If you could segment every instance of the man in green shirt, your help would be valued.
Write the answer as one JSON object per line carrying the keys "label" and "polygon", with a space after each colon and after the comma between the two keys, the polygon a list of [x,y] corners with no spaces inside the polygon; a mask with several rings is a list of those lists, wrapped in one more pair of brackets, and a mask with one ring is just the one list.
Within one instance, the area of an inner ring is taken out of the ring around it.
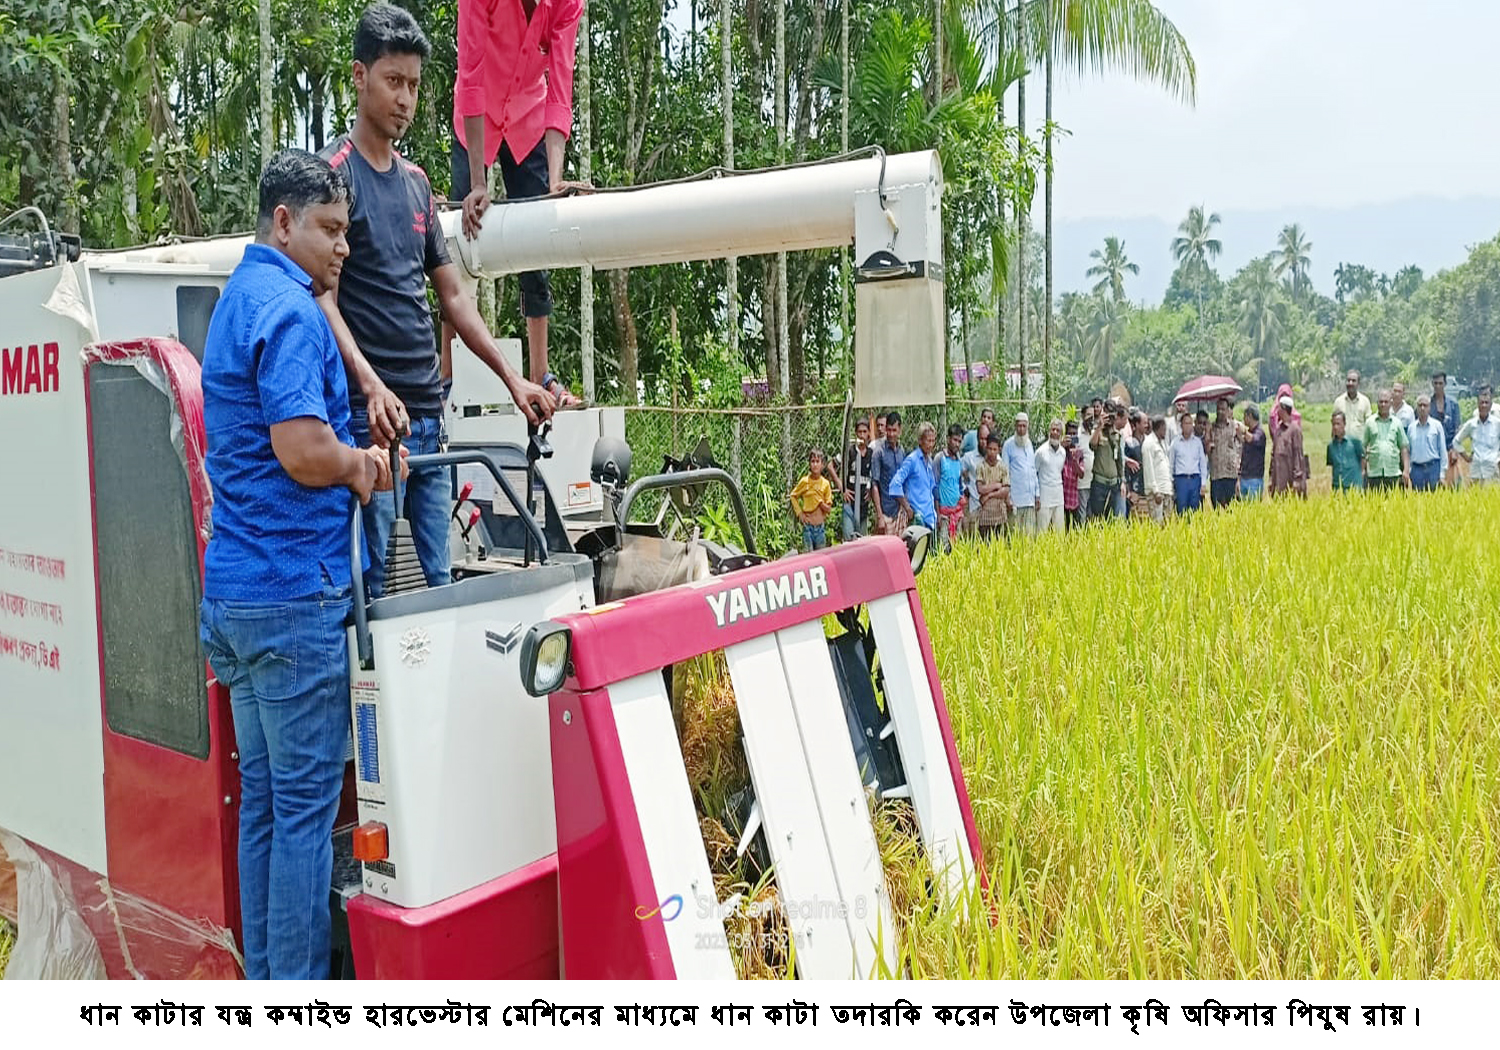
{"label": "man in green shirt", "polygon": [[1365,475],[1370,489],[1390,489],[1401,483],[1410,488],[1410,455],[1409,440],[1400,421],[1392,415],[1393,398],[1389,389],[1379,393],[1378,414],[1366,421],[1363,434]]}
{"label": "man in green shirt", "polygon": [[1332,416],[1332,438],[1327,447],[1326,462],[1332,469],[1332,486],[1335,491],[1347,490],[1360,491],[1364,488],[1363,465],[1363,446],[1359,439],[1346,437],[1346,418],[1344,412],[1336,410]]}

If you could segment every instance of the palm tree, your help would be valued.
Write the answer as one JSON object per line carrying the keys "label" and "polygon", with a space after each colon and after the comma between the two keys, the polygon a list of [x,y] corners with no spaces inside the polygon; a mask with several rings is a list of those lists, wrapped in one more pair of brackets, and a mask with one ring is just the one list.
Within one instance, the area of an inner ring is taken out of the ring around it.
{"label": "palm tree", "polygon": [[1103,251],[1096,249],[1090,253],[1090,258],[1096,260],[1096,264],[1086,271],[1086,276],[1101,278],[1092,290],[1096,294],[1103,294],[1107,288],[1117,303],[1125,303],[1124,282],[1126,274],[1139,275],[1140,267],[1129,260],[1124,251],[1124,242],[1115,236],[1106,237]]}
{"label": "palm tree", "polygon": [[1123,336],[1128,319],[1127,307],[1109,297],[1100,295],[1096,298],[1088,329],[1089,349],[1088,367],[1095,376],[1106,378],[1111,376],[1113,350]]}
{"label": "palm tree", "polygon": [[1213,229],[1222,222],[1218,213],[1206,214],[1204,206],[1198,205],[1191,208],[1186,218],[1179,226],[1179,235],[1172,243],[1172,254],[1179,266],[1187,267],[1193,274],[1196,288],[1198,313],[1200,325],[1203,318],[1202,289],[1204,276],[1212,261],[1218,258],[1222,251],[1222,242],[1213,236]]}
{"label": "palm tree", "polygon": [[[1196,99],[1196,65],[1180,32],[1149,0],[1014,0],[965,0],[971,19],[979,24],[978,36],[993,52],[995,68],[1020,57],[1026,69],[1040,64],[1046,72],[1046,130],[1044,134],[1046,222],[1044,252],[1049,274],[1053,257],[1052,198],[1052,72],[1055,61],[1078,73],[1102,74],[1107,70],[1120,71],[1139,81],[1157,84],[1190,103]],[[1024,137],[1024,72],[1018,88],[1019,126]],[[1024,248],[1025,215],[1017,215],[1017,243]],[[1024,266],[1017,265],[1018,285],[1024,285]],[[1051,317],[1051,283],[1049,279],[1047,305]],[[1050,348],[1050,338],[1044,335],[1044,357]],[[1008,51],[1007,41],[1019,43]]]}
{"label": "palm tree", "polygon": [[1252,261],[1246,268],[1239,305],[1239,323],[1241,331],[1250,338],[1255,354],[1263,360],[1278,351],[1287,323],[1286,305],[1281,296],[1281,287],[1276,277],[1271,256]]}
{"label": "palm tree", "polygon": [[1285,226],[1279,235],[1276,264],[1273,271],[1278,278],[1290,273],[1289,282],[1293,298],[1298,300],[1302,297],[1307,280],[1307,272],[1310,265],[1310,252],[1313,246],[1298,223]]}

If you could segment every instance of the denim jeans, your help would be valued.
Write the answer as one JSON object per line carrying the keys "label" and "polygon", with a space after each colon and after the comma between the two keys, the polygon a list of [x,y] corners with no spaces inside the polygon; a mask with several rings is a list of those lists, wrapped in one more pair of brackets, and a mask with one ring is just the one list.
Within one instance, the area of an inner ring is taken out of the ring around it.
{"label": "denim jeans", "polygon": [[230,693],[241,776],[238,857],[245,971],[249,979],[328,979],[331,947],[330,891],[333,859],[332,833],[341,793],[350,728],[349,667],[345,619],[351,607],[349,585],[326,581],[321,595],[283,602],[245,602],[204,598],[201,609],[201,639],[214,673]]}
{"label": "denim jeans", "polygon": [[1242,500],[1257,500],[1261,498],[1263,493],[1264,483],[1263,478],[1241,478],[1239,481],[1238,498]]}
{"label": "denim jeans", "polygon": [[853,501],[846,501],[843,505],[841,520],[841,538],[846,543],[864,534],[868,521],[856,521],[856,512],[863,509]]}
{"label": "denim jeans", "polygon": [[1191,475],[1178,475],[1174,477],[1175,509],[1179,513],[1200,509],[1202,492],[1202,477],[1198,474]]}
{"label": "denim jeans", "polygon": [[1413,489],[1419,491],[1428,491],[1437,489],[1441,483],[1444,464],[1439,460],[1435,459],[1424,463],[1412,463],[1411,468],[1411,474]]}
{"label": "denim jeans", "polygon": [[[451,583],[450,522],[453,505],[452,481],[449,468],[424,468],[413,471],[403,486],[405,514],[410,522],[416,549],[428,586],[435,587]],[[396,518],[392,493],[375,493],[364,508],[362,525],[368,556],[369,567],[365,574],[366,591],[371,599],[383,595],[386,548]],[[403,441],[413,455],[441,452],[446,439],[442,417],[422,417],[410,419],[411,433]],[[355,410],[351,420],[351,436],[358,447],[369,447],[372,443],[367,416],[363,410]]]}
{"label": "denim jeans", "polygon": [[817,525],[803,524],[803,539],[804,551],[812,551],[824,548],[828,546],[826,530],[826,525],[822,524]]}

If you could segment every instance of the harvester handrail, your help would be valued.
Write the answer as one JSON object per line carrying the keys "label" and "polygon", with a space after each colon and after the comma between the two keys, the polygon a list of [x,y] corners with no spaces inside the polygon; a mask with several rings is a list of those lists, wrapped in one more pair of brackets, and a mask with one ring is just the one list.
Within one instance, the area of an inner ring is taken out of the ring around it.
{"label": "harvester handrail", "polygon": [[715,481],[722,483],[727,490],[743,536],[748,554],[756,553],[751,527],[738,487],[731,475],[719,468],[700,468],[644,477],[630,484],[620,503],[618,513],[618,524],[623,533],[629,520],[629,512],[634,501],[643,492]]}
{"label": "harvester handrail", "polygon": [[[493,477],[537,547],[539,564],[546,564],[548,559],[546,538],[539,525],[504,476],[504,468],[495,455],[482,449],[412,455],[405,461],[410,469],[468,464],[478,464],[486,468]],[[362,556],[360,551],[362,508],[356,496],[352,501],[351,526],[351,579],[357,650],[361,667],[367,670],[373,667],[373,641],[369,632]]]}

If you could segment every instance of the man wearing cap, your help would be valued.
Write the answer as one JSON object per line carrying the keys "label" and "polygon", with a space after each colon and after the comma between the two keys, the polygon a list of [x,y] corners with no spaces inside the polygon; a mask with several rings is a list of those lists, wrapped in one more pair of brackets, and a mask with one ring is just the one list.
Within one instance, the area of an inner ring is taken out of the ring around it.
{"label": "man wearing cap", "polygon": [[1410,488],[1410,445],[1405,430],[1392,414],[1393,397],[1390,391],[1382,390],[1378,397],[1378,415],[1366,421],[1363,433],[1367,486],[1373,490],[1390,489],[1402,483]]}
{"label": "man wearing cap", "polygon": [[1443,473],[1447,463],[1447,449],[1445,436],[1441,424],[1430,416],[1430,398],[1424,394],[1417,397],[1416,414],[1407,432],[1410,445],[1411,477],[1412,488],[1419,491],[1430,491],[1438,488],[1442,483]]}
{"label": "man wearing cap", "polygon": [[1270,479],[1271,496],[1294,493],[1305,498],[1307,494],[1307,468],[1301,424],[1295,409],[1294,400],[1288,393],[1279,398],[1276,413],[1277,435],[1273,446]]}
{"label": "man wearing cap", "polygon": [[1348,430],[1351,434],[1363,436],[1365,423],[1373,414],[1368,396],[1359,392],[1360,372],[1351,369],[1346,376],[1346,393],[1338,396],[1334,402],[1334,410],[1344,412]]}
{"label": "man wearing cap", "polygon": [[1009,472],[1011,485],[1010,500],[1014,511],[1012,518],[1015,530],[1024,535],[1035,535],[1040,505],[1039,481],[1035,459],[1035,450],[1028,435],[1029,419],[1025,411],[1016,415],[1014,422],[1015,432],[1004,444],[1001,456]]}

